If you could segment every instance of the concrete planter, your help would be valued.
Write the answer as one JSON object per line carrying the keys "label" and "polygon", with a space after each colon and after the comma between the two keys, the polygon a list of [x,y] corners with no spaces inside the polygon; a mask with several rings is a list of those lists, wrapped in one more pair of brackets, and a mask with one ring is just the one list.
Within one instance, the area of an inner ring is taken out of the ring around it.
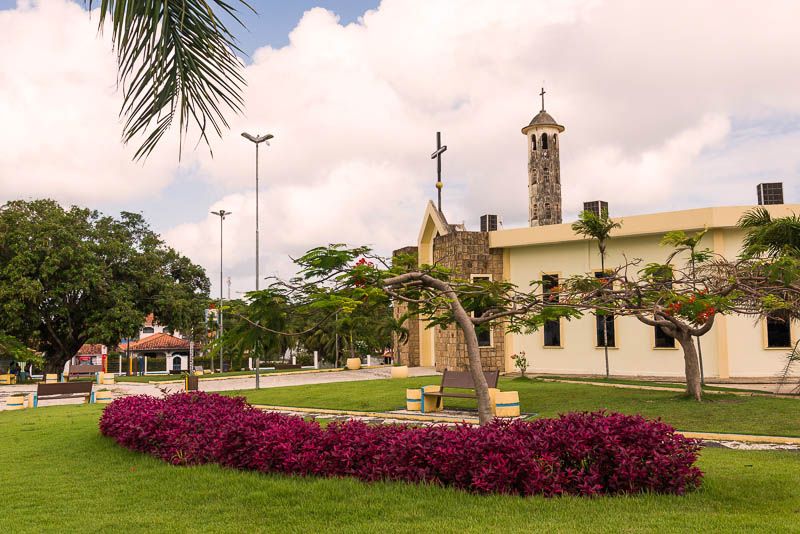
{"label": "concrete planter", "polygon": [[361,362],[360,358],[348,358],[347,361],[346,365],[347,369],[353,370],[357,370],[361,368]]}
{"label": "concrete planter", "polygon": [[504,392],[498,392],[494,395],[494,399],[493,403],[496,417],[516,417],[520,416],[520,405],[518,393],[517,391],[508,391]]}
{"label": "concrete planter", "polygon": [[396,366],[391,368],[391,379],[401,379],[408,378],[408,366]]}
{"label": "concrete planter", "polygon": [[115,385],[115,375],[112,373],[99,373],[99,379],[98,384],[103,385]]}
{"label": "concrete planter", "polygon": [[412,411],[417,412],[421,410],[421,396],[422,390],[419,388],[415,388],[413,389],[406,389],[406,411]]}

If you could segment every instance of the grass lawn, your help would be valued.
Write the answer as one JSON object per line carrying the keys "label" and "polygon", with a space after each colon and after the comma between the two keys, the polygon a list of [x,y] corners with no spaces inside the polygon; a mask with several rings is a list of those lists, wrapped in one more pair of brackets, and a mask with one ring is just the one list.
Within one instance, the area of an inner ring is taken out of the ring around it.
{"label": "grass lawn", "polygon": [[[577,382],[588,382],[612,384],[660,387],[665,387],[673,389],[684,390],[686,387],[685,383],[661,381],[612,378],[598,377],[582,377],[566,376],[548,375],[540,378]],[[770,392],[758,389],[751,389],[735,387],[727,387],[711,385],[707,385],[702,387],[704,391],[741,392],[765,394],[769,394]]]}
{"label": "grass lawn", "polygon": [[795,532],[800,518],[800,454],[789,452],[744,452],[713,449],[703,451],[699,466],[707,473],[703,488],[684,497],[651,495],[603,498],[524,498],[500,496],[482,497],[440,488],[396,483],[366,484],[346,479],[309,479],[264,475],[205,466],[188,468],[176,467],[119,447],[96,430],[100,406],[54,406],[16,412],[0,412],[0,446],[7,464],[0,472],[3,532],[222,532],[510,532],[667,532],[732,531]]}
{"label": "grass lawn", "polygon": [[[571,411],[593,411],[603,409],[633,414],[640,413],[650,418],[660,417],[680,430],[775,435],[800,437],[800,399],[791,399],[714,394],[706,396],[702,404],[685,397],[681,392],[623,389],[582,384],[545,382],[526,378],[500,379],[500,390],[519,390],[522,411],[548,416]],[[386,411],[404,407],[405,389],[439,382],[438,376],[402,380],[379,380],[311,385],[232,392],[228,394],[246,396],[250,402],[260,404],[372,411]],[[463,407],[476,408],[476,401],[456,399],[445,399],[445,406],[457,408]]]}
{"label": "grass lawn", "polygon": [[[159,382],[166,381],[183,380],[184,374],[173,374],[169,375],[157,375],[135,376],[122,376],[116,377],[116,382]],[[245,371],[234,371],[222,373],[216,373],[200,375],[201,380],[209,378],[220,377],[232,377],[250,375],[255,375],[254,371],[247,370]],[[294,372],[300,371],[303,369],[284,369],[280,370],[261,370],[260,374],[270,374],[295,371]]]}

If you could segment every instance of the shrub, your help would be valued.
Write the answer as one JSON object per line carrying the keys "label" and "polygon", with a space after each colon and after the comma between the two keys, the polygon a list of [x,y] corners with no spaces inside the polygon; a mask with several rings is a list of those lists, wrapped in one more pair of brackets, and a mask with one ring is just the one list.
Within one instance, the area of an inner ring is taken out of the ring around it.
{"label": "shrub", "polygon": [[333,423],[324,428],[312,421],[251,408],[243,399],[195,392],[172,395],[163,399],[144,396],[120,398],[107,406],[100,420],[100,431],[127,448],[148,453],[176,465],[215,463],[231,468],[306,476],[354,477],[364,481],[394,480],[454,487],[476,493],[499,493],[525,495],[585,495],[651,492],[681,494],[700,485],[702,473],[695,465],[700,447],[699,442],[675,433],[673,428],[665,423],[617,413],[572,413],[551,419],[541,419],[531,422],[497,420],[480,428],[467,425],[414,427],[401,425],[369,425],[356,421]]}

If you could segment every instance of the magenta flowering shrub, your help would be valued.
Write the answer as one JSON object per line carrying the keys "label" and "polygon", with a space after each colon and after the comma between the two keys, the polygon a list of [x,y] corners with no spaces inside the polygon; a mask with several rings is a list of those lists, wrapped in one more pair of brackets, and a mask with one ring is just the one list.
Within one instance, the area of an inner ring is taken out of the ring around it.
{"label": "magenta flowering shrub", "polygon": [[681,494],[698,486],[703,474],[695,465],[700,447],[699,442],[677,433],[666,423],[615,413],[574,413],[531,422],[498,420],[480,428],[466,425],[416,427],[400,425],[368,425],[355,421],[331,424],[324,428],[315,422],[252,408],[243,399],[195,392],[174,395],[161,399],[143,396],[121,398],[107,406],[100,421],[100,431],[128,448],[150,454],[176,465],[215,463],[232,468],[306,476],[353,477],[366,481],[392,480],[454,487],[476,493],[499,493],[525,495],[585,495],[651,492]]}

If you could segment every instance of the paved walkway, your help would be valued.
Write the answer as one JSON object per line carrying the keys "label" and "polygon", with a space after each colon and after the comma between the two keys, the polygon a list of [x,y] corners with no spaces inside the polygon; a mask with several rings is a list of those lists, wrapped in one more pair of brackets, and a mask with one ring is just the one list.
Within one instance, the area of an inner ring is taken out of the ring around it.
{"label": "paved walkway", "polygon": [[[375,367],[353,371],[276,373],[263,374],[260,378],[260,388],[268,388],[314,384],[390,379],[391,367]],[[184,383],[132,383],[120,382],[114,385],[101,387],[112,391],[115,398],[133,395],[145,395],[160,396],[184,391]],[[199,380],[199,390],[209,392],[255,389],[255,376],[236,376],[238,377],[203,379]],[[36,384],[24,384],[0,388],[0,410],[5,410],[5,398],[9,395],[20,393],[31,393],[36,391]],[[40,400],[39,407],[67,404],[81,404],[81,399],[65,399]],[[409,377],[438,375],[433,368],[416,367],[409,369]]]}

